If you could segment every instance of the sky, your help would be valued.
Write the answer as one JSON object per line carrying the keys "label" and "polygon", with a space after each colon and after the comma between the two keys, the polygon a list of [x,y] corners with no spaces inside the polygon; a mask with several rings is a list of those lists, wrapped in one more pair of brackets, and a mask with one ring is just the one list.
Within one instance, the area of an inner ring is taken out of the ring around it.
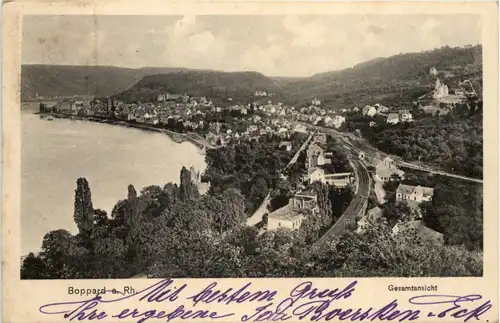
{"label": "sky", "polygon": [[23,45],[22,64],[101,65],[125,67],[177,67],[231,71],[257,71],[269,76],[305,76],[350,67],[358,63],[378,57],[386,57],[400,53],[417,52],[446,46],[450,47],[481,44],[480,18],[472,15],[382,15],[249,16],[71,16],[23,16]]}

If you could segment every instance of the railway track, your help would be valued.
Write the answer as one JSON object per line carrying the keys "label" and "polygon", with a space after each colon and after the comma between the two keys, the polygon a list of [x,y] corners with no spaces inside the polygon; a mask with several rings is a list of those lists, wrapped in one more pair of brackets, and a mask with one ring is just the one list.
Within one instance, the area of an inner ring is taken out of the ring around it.
{"label": "railway track", "polygon": [[353,160],[354,170],[358,180],[358,186],[357,191],[352,201],[342,215],[334,225],[313,245],[313,249],[317,249],[324,245],[325,242],[344,233],[347,229],[347,225],[353,222],[356,216],[361,212],[362,212],[369,196],[370,188],[370,179],[368,171],[360,161],[356,159],[357,160]]}

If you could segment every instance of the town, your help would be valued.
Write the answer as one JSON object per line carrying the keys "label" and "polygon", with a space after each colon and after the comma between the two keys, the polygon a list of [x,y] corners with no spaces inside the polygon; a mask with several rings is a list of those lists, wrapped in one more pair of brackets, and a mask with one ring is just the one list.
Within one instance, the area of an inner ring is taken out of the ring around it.
{"label": "town", "polygon": [[[294,132],[307,132],[307,125],[319,126],[332,129],[345,129],[346,117],[363,116],[372,119],[366,122],[371,128],[384,123],[391,125],[413,122],[412,110],[431,115],[445,115],[454,109],[456,105],[466,102],[468,98],[477,98],[477,94],[470,80],[461,81],[451,95],[448,86],[436,78],[435,89],[428,94],[422,96],[410,106],[405,108],[388,107],[379,103],[360,107],[343,108],[337,112],[326,109],[321,106],[321,101],[315,98],[307,105],[298,108],[278,102],[272,103],[272,93],[256,90],[254,94],[255,100],[245,105],[239,104],[229,105],[223,108],[215,105],[208,97],[191,97],[186,94],[159,93],[156,102],[137,103],[125,103],[112,97],[97,99],[91,95],[54,98],[56,100],[47,100],[37,95],[35,99],[40,101],[40,113],[53,114],[57,116],[97,118],[102,121],[123,121],[168,129],[180,133],[193,132],[203,137],[211,146],[221,146],[244,139],[257,139],[260,135],[275,134],[287,138]],[[430,70],[430,75],[437,75],[437,71],[433,66]]]}
{"label": "town", "polygon": [[[349,267],[329,268],[321,250],[335,250],[334,262],[344,263],[342,256],[348,250],[369,247],[406,248],[416,243],[426,245],[425,252],[459,255],[477,253],[482,247],[482,238],[476,234],[482,224],[482,214],[474,195],[482,181],[482,170],[475,164],[452,164],[460,155],[444,160],[432,157],[443,154],[434,148],[437,138],[428,144],[426,139],[419,135],[412,138],[414,131],[424,132],[428,125],[446,124],[454,120],[467,123],[481,113],[481,98],[472,82],[429,66],[426,77],[433,83],[411,100],[374,101],[348,105],[340,109],[333,109],[316,97],[299,106],[280,100],[278,95],[257,87],[247,99],[199,96],[167,90],[157,90],[152,100],[145,102],[120,99],[120,95],[104,97],[85,95],[49,97],[36,95],[35,100],[39,105],[37,113],[49,122],[57,118],[91,121],[164,133],[177,142],[188,141],[199,147],[206,160],[207,169],[202,173],[190,164],[182,168],[180,185],[169,183],[163,187],[144,188],[139,195],[133,186],[129,186],[127,199],[117,204],[109,219],[105,212],[74,215],[83,237],[102,225],[103,239],[110,239],[120,246],[131,238],[141,242],[129,257],[134,265],[122,270],[109,262],[105,271],[109,277],[161,277],[167,274],[198,278],[206,274],[227,277],[247,276],[272,277],[273,272],[254,264],[254,259],[261,259],[281,275],[303,275],[305,268],[312,277],[337,270],[348,274],[363,262],[344,264]],[[186,266],[187,260],[178,259],[175,264],[153,257],[154,250],[168,250],[134,229],[135,224],[147,231],[150,223],[164,227],[178,246],[168,252],[191,250],[187,257],[196,257],[197,249],[184,243],[194,241],[211,250],[226,267],[222,268],[215,265]],[[384,264],[364,273],[368,275],[389,275],[400,267]],[[37,262],[40,256],[31,254],[23,259],[24,276],[29,276],[29,264]],[[85,178],[79,178],[77,194],[85,195],[91,190]],[[411,266],[396,274],[419,275],[418,270]],[[101,277],[102,269],[89,269],[86,275]],[[482,270],[473,266],[464,275],[476,275]],[[118,264],[126,260],[120,253],[114,256]],[[423,148],[404,142],[423,141]],[[465,220],[466,212],[474,212],[474,217]],[[467,226],[473,228],[473,234],[464,234]],[[181,234],[189,235],[188,239],[181,238]],[[452,197],[458,191],[461,198]],[[460,207],[453,204],[461,199]]]}

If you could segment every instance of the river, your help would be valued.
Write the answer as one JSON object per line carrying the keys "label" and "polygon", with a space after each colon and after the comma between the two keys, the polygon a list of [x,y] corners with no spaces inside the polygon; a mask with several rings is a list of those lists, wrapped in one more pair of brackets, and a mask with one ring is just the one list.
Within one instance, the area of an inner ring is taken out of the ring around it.
{"label": "river", "polygon": [[194,166],[196,170],[204,172],[206,166],[204,158],[195,146],[188,142],[176,143],[164,134],[85,121],[75,121],[64,119],[45,120],[29,111],[22,111],[21,133],[22,131],[21,163],[21,255],[39,251],[44,235],[51,230],[64,229],[74,233],[78,230],[73,220],[74,194],[77,177],[85,177],[89,182],[94,208],[100,208],[110,213],[117,201],[127,197],[127,185],[132,184],[139,193],[144,186],[155,185],[162,186],[169,182],[179,183],[181,166]]}

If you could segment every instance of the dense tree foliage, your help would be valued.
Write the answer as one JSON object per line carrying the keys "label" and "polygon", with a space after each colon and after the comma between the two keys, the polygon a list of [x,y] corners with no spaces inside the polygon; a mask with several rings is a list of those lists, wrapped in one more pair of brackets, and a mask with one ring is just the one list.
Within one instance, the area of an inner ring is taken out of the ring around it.
{"label": "dense tree foliage", "polygon": [[158,94],[163,92],[178,93],[185,93],[192,96],[203,96],[210,97],[217,104],[221,105],[230,103],[227,99],[232,97],[232,102],[249,102],[253,99],[253,95],[256,90],[263,90],[275,93],[279,91],[279,87],[269,78],[257,72],[235,72],[231,73],[212,71],[183,71],[165,74],[150,75],[145,77],[136,84],[126,91],[119,94],[117,98],[126,102],[135,102],[133,101],[147,102],[156,101]]}
{"label": "dense tree foliage", "polygon": [[339,109],[356,105],[361,107],[367,104],[381,103],[387,105],[392,105],[396,102],[411,103],[413,99],[432,90],[433,84],[429,76],[429,69],[434,66],[438,71],[451,71],[458,77],[480,80],[482,71],[482,45],[466,48],[457,48],[444,47],[434,50],[417,53],[408,53],[396,55],[386,58],[379,58],[359,64],[351,68],[318,74],[306,79],[301,79],[287,84],[284,93],[298,104],[307,102],[316,97],[322,101],[322,105],[331,109]]}
{"label": "dense tree foliage", "polygon": [[[139,274],[154,277],[259,277],[350,276],[478,276],[482,274],[482,251],[470,251],[461,246],[439,245],[421,240],[415,235],[390,235],[390,227],[380,226],[361,234],[348,233],[313,255],[310,246],[335,220],[346,209],[348,202],[337,206],[343,195],[352,195],[350,191],[315,183],[312,188],[317,192],[320,211],[318,215],[308,217],[302,227],[295,232],[282,229],[259,234],[258,229],[242,225],[246,219],[245,208],[245,199],[235,188],[227,188],[222,192],[199,196],[186,200],[181,199],[184,182],[180,185],[168,184],[162,188],[157,186],[145,187],[139,195],[131,185],[126,199],[117,203],[109,219],[102,210],[94,210],[94,221],[90,237],[82,234],[72,235],[65,230],[50,231],[44,238],[41,251],[38,255],[30,254],[24,259],[21,271],[22,279],[125,278]],[[140,221],[125,219],[134,219],[137,214]]]}
{"label": "dense tree foliage", "polygon": [[445,242],[450,245],[463,245],[472,250],[483,250],[483,194],[481,185],[462,182],[456,180],[454,181],[438,183],[435,188],[432,202],[424,203],[421,207],[423,214],[424,220],[429,227],[444,234]]}
{"label": "dense tree foliage", "polygon": [[219,193],[228,188],[233,188],[238,189],[242,193],[246,200],[246,207],[247,213],[251,214],[260,204],[268,193],[272,190],[277,189],[280,182],[280,170],[284,169],[287,164],[306,138],[304,134],[294,134],[291,139],[293,148],[290,152],[279,148],[279,144],[283,139],[277,136],[264,136],[258,141],[246,141],[230,146],[223,147],[216,149],[208,150],[206,155],[207,167],[205,175],[211,182],[211,192],[215,193]]}
{"label": "dense tree foliage", "polygon": [[394,194],[399,184],[418,185],[434,188],[434,194],[431,202],[422,202],[419,206],[426,226],[443,234],[446,245],[464,246],[471,250],[483,250],[483,189],[480,184],[468,182],[463,180],[435,175],[431,175],[414,171],[406,170],[405,180],[399,181],[392,181],[384,185],[388,201],[384,207],[384,214],[392,225],[403,215],[410,213],[407,205],[400,202],[395,202]]}
{"label": "dense tree foliage", "polygon": [[348,120],[350,130],[360,129],[363,136],[374,146],[384,152],[400,156],[405,160],[438,167],[447,171],[472,177],[482,178],[483,172],[483,150],[482,111],[480,107],[472,106],[470,111],[467,107],[462,106],[455,109],[450,115],[439,117],[427,117],[416,120],[411,123],[392,125],[387,124],[383,121],[377,121],[377,126],[369,127],[370,118],[362,117],[354,117]]}

